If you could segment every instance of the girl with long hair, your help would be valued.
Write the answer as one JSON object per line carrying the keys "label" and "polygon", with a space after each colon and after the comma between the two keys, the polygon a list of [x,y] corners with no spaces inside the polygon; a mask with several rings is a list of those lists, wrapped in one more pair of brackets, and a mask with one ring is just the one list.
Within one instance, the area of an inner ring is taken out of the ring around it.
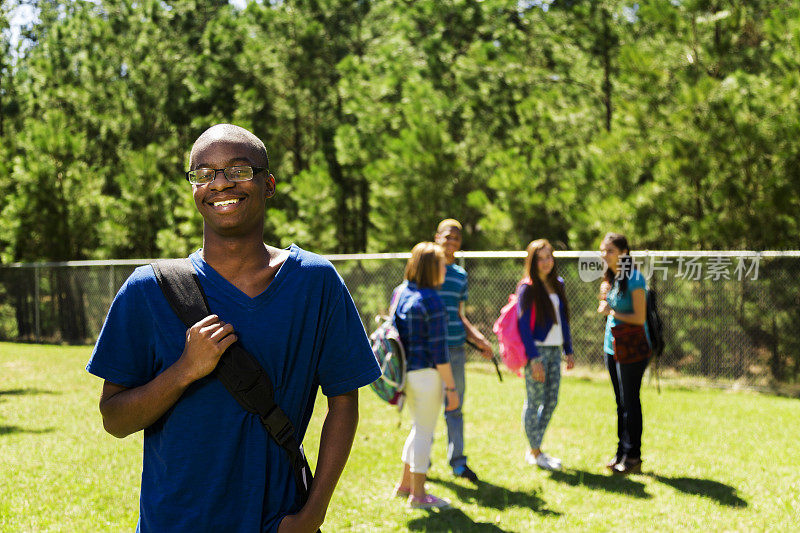
{"label": "girl with long hair", "polygon": [[537,239],[528,244],[525,266],[525,276],[518,288],[518,325],[521,339],[525,347],[528,363],[525,368],[526,398],[523,406],[522,421],[530,447],[525,456],[526,462],[547,470],[561,470],[561,461],[542,452],[541,447],[543,437],[557,403],[561,377],[561,354],[566,353],[567,369],[574,368],[574,361],[569,324],[569,308],[566,296],[564,280],[559,277],[551,244],[545,239]]}
{"label": "girl with long hair", "polygon": [[[600,246],[601,256],[606,264],[600,295],[598,312],[607,316],[604,343],[605,361],[614,391],[617,409],[617,429],[618,443],[616,452],[606,465],[613,473],[624,475],[641,471],[641,440],[643,427],[640,392],[643,375],[649,361],[649,339],[646,327],[646,281],[640,271],[634,267],[627,238],[623,234],[607,233]],[[638,349],[626,349],[632,343],[628,339],[637,333],[641,341],[633,344]]]}
{"label": "girl with long hair", "polygon": [[437,292],[438,287],[443,283],[446,269],[445,256],[442,247],[432,242],[421,242],[414,247],[404,273],[405,281],[398,289],[394,321],[406,354],[407,372],[405,391],[406,397],[405,404],[409,409],[412,420],[412,428],[406,440],[402,453],[403,470],[401,479],[394,492],[396,496],[406,497],[409,507],[426,509],[450,507],[450,502],[426,492],[425,485],[436,423],[442,406],[443,392],[446,399],[446,410],[456,409],[460,404],[449,359],[447,344],[447,311]]}

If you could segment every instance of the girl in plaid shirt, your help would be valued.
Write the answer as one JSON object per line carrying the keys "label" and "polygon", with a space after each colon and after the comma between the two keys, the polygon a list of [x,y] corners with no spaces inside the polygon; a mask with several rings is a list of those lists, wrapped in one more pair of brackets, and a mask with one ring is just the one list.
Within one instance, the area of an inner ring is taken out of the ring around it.
{"label": "girl in plaid shirt", "polygon": [[445,273],[445,257],[441,246],[431,242],[421,242],[412,249],[412,255],[406,266],[404,277],[406,281],[395,290],[400,291],[394,316],[395,325],[405,349],[407,362],[406,403],[409,407],[412,419],[412,428],[403,448],[402,459],[404,466],[400,483],[395,488],[395,495],[408,498],[408,505],[413,508],[445,508],[451,506],[449,501],[425,492],[425,484],[435,427],[444,392],[446,396],[446,411],[458,408],[459,401],[449,360],[446,337],[447,320],[446,309],[436,291],[443,281]]}

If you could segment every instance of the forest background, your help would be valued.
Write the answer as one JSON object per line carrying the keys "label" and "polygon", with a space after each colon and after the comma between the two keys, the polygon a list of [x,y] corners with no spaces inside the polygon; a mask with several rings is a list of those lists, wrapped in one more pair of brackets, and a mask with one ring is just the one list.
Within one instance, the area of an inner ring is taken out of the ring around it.
{"label": "forest background", "polygon": [[[269,202],[265,241],[283,246],[293,242],[320,253],[404,251],[419,240],[429,239],[439,219],[454,216],[465,224],[465,249],[521,249],[532,237],[548,237],[562,249],[591,249],[610,228],[631,235],[637,249],[789,249],[800,245],[800,7],[796,1],[652,0],[629,1],[389,0],[312,0],[252,2],[242,9],[220,0],[98,0],[94,1],[0,0],[0,190],[0,262],[179,256],[198,248],[202,228],[183,174],[191,142],[212,123],[232,122],[253,130],[267,144],[279,194]],[[38,15],[12,39],[8,18],[23,3]]]}

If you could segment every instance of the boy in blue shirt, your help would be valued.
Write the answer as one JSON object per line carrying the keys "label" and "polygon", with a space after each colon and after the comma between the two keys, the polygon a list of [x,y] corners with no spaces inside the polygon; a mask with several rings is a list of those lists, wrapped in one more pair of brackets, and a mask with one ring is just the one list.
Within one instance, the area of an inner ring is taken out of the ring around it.
{"label": "boy in blue shirt", "polygon": [[[192,146],[188,176],[197,209],[203,217],[203,248],[189,256],[213,313],[187,330],[162,294],[151,266],[137,268],[115,297],[86,370],[104,379],[100,408],[105,429],[119,439],[144,429],[144,452],[138,531],[316,531],[322,524],[335,487],[349,455],[358,420],[358,388],[378,379],[380,372],[349,292],[329,261],[292,245],[284,250],[265,245],[262,240],[266,201],[275,193],[275,178],[269,173],[266,148],[256,136],[242,128],[224,123],[207,129]],[[225,350],[237,339],[265,368],[275,387],[275,400],[292,422],[301,443],[312,413],[318,386],[327,399],[329,409],[323,425],[315,475],[306,504],[301,505],[286,452],[265,431],[257,415],[246,412],[211,373]]]}
{"label": "boy in blue shirt", "polygon": [[438,292],[446,307],[448,316],[447,340],[451,366],[460,403],[458,408],[445,412],[448,437],[448,460],[455,476],[464,478],[474,483],[478,482],[478,476],[467,466],[467,458],[464,454],[464,437],[462,408],[465,394],[465,350],[464,343],[468,340],[476,346],[487,360],[492,358],[492,347],[479,330],[472,325],[465,315],[465,302],[468,296],[467,274],[464,268],[455,264],[455,253],[460,249],[462,241],[462,226],[456,219],[444,219],[438,226],[434,241],[444,248],[447,266],[445,280]]}

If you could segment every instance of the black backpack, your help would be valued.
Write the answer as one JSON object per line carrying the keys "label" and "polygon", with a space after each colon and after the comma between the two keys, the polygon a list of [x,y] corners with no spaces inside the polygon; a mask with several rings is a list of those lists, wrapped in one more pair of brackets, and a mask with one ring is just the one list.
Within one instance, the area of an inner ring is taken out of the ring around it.
{"label": "black backpack", "polygon": [[660,384],[658,376],[660,358],[664,350],[665,345],[664,338],[663,323],[659,314],[657,306],[657,293],[653,288],[649,288],[646,292],[646,323],[650,338],[652,354],[655,358],[655,373],[658,390],[660,393]]}

